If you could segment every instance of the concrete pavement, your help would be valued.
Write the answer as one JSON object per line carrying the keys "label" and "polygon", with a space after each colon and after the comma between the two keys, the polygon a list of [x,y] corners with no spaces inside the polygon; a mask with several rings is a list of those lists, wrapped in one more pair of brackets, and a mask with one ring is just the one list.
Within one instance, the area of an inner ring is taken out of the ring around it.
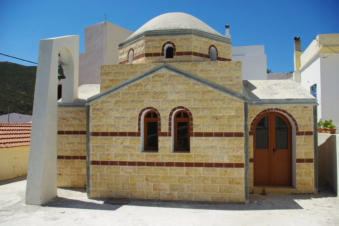
{"label": "concrete pavement", "polygon": [[249,204],[192,203],[180,202],[147,201],[133,200],[126,203],[126,200],[92,200],[87,198],[86,193],[82,191],[63,189],[58,189],[58,198],[49,203],[45,206],[33,206],[24,204],[24,199],[26,180],[19,181],[0,185],[0,225],[81,225],[130,225],[134,226],[155,225],[183,225],[187,226],[194,225],[288,225],[339,225],[339,198],[330,193],[322,193],[315,195],[252,195]]}

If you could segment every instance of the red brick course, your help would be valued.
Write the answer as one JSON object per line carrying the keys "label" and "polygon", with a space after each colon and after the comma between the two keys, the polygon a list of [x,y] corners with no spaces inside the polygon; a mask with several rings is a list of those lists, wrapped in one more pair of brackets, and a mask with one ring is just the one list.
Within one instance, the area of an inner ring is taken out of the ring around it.
{"label": "red brick course", "polygon": [[244,168],[244,163],[207,163],[199,162],[200,163],[193,162],[152,162],[132,161],[97,161],[93,160],[95,161],[91,161],[91,165],[109,165],[130,166],[149,166],[170,167],[200,167],[219,168]]}

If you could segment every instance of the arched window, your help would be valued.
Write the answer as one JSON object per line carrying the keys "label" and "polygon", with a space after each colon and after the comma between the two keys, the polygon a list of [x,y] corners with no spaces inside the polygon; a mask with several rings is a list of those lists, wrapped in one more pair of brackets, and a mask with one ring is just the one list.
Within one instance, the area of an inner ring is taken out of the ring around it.
{"label": "arched window", "polygon": [[212,45],[209,49],[209,54],[211,62],[212,61],[216,61],[217,59],[217,51],[216,47]]}
{"label": "arched window", "polygon": [[132,64],[133,63],[134,55],[134,50],[132,49],[130,49],[128,53],[128,60],[129,64]]}
{"label": "arched window", "polygon": [[190,145],[189,126],[189,114],[184,110],[180,110],[175,113],[173,123],[174,121],[174,129],[173,133],[174,137],[174,151],[181,152],[181,151],[185,152],[189,152],[190,150]]}
{"label": "arched window", "polygon": [[151,110],[152,111],[147,111],[144,115],[144,127],[143,135],[144,141],[143,139],[144,145],[143,151],[158,151],[158,116],[156,112]]}
{"label": "arched window", "polygon": [[174,57],[175,47],[173,43],[169,42],[168,42],[164,44],[163,49],[164,57],[167,58],[172,58]]}

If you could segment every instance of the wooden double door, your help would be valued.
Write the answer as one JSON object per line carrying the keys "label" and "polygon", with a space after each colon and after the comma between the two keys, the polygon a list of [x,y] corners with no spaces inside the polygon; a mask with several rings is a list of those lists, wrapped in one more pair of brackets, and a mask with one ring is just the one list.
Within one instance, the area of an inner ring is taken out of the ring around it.
{"label": "wooden double door", "polygon": [[254,138],[254,186],[291,186],[292,170],[292,158],[291,141],[292,137],[291,135],[292,131],[291,126],[287,118],[280,114],[272,112],[274,113],[267,113],[257,120]]}

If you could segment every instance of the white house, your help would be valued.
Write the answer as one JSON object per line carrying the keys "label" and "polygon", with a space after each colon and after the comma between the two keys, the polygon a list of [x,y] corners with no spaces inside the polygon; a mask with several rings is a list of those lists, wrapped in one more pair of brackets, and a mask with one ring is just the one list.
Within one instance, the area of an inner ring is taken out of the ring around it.
{"label": "white house", "polygon": [[267,78],[267,61],[266,56],[263,45],[255,45],[251,46],[233,46],[232,49],[232,59],[237,61],[242,61],[242,67],[243,79],[246,80],[266,80]]}
{"label": "white house", "polygon": [[100,84],[100,69],[101,65],[118,64],[118,44],[125,40],[133,32],[126,29],[113,24],[107,21],[105,21],[100,23],[86,27],[85,30],[84,52],[80,54],[79,59],[79,85],[86,84]]}
{"label": "white house", "polygon": [[339,81],[339,33],[335,34],[318,34],[316,37],[305,50],[304,52],[301,52],[300,39],[295,37],[295,49],[294,53],[295,59],[295,69],[294,78],[296,81],[300,81],[301,85],[308,90],[313,96],[317,97],[319,105],[318,108],[318,119],[327,120],[332,119],[337,128],[339,128],[339,93],[338,89]]}

